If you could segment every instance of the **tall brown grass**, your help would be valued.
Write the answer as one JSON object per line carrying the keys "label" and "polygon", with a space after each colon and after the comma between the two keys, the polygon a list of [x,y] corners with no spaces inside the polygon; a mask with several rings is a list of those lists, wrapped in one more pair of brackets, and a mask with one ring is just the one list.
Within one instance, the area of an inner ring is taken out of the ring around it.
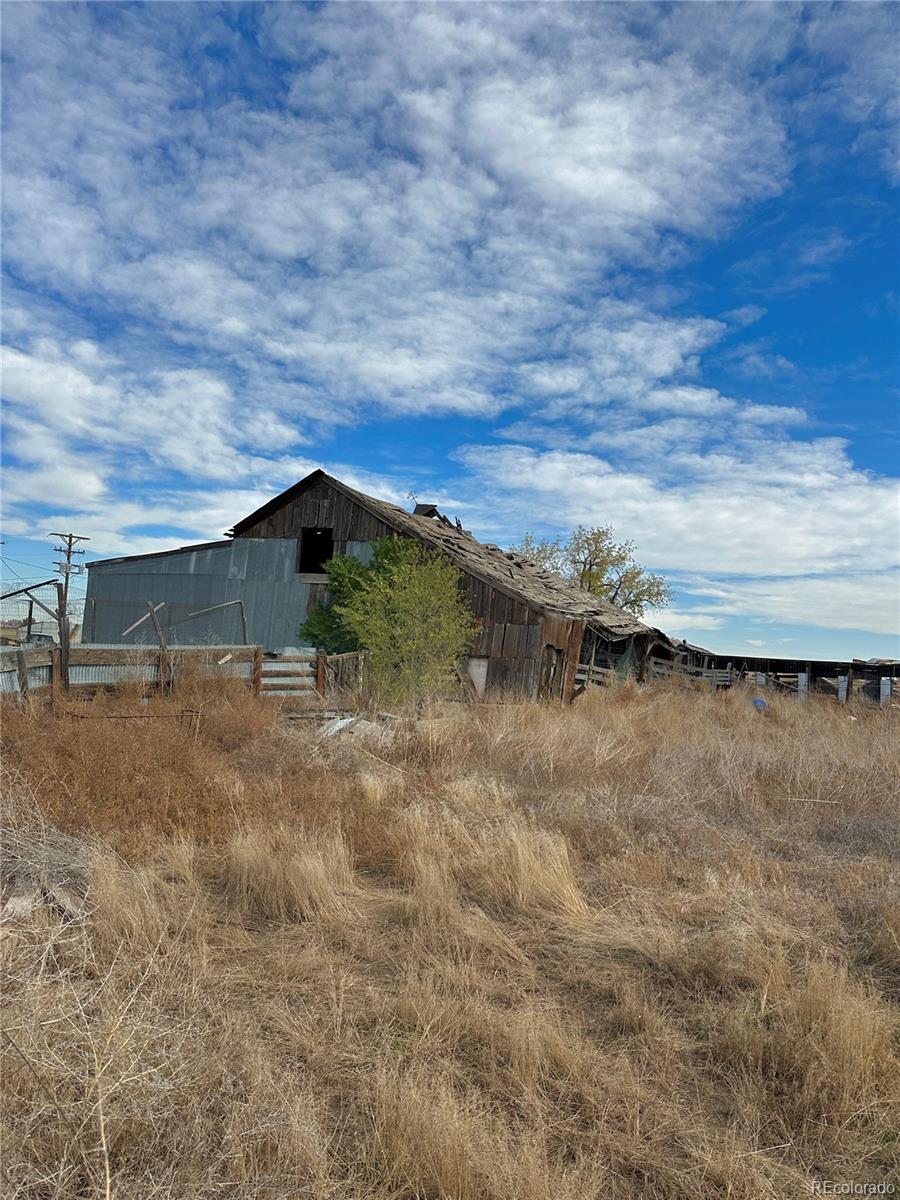
{"label": "tall brown grass", "polygon": [[[897,1181],[899,926],[896,714],[776,699],[761,717],[741,692],[720,696],[626,686],[584,697],[569,709],[533,705],[448,708],[376,745],[326,738],[237,689],[196,683],[191,692],[142,706],[136,696],[68,704],[77,716],[36,706],[3,714],[9,820],[21,827],[45,822],[89,838],[94,858],[84,918],[71,920],[47,906],[3,928],[3,1195],[22,1198],[301,1197],[383,1200],[578,1200],[595,1197],[761,1200],[807,1194],[810,1180]],[[158,714],[159,720],[114,720],[126,711]]]}

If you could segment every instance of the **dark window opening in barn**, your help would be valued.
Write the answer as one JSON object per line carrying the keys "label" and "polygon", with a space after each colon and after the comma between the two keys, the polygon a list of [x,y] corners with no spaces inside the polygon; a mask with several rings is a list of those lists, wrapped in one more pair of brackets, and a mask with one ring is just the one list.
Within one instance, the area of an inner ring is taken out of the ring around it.
{"label": "dark window opening in barn", "polygon": [[325,564],[333,557],[334,549],[333,530],[325,528],[310,527],[301,529],[301,533],[297,571],[302,574],[325,574]]}

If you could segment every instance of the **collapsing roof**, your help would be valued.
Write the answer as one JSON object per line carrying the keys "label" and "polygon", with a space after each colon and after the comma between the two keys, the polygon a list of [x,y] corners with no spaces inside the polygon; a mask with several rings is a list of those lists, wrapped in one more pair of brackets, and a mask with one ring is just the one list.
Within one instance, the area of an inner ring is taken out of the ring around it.
{"label": "collapsing roof", "polygon": [[642,622],[632,614],[538,566],[523,556],[491,544],[480,544],[459,522],[453,523],[432,505],[417,505],[435,515],[420,515],[357,491],[321,470],[317,470],[236,524],[232,533],[239,535],[310,487],[324,482],[343,493],[373,515],[402,534],[416,538],[444,552],[459,568],[531,607],[547,614],[582,620],[601,629],[612,641],[647,634],[666,645],[673,645],[664,633]]}

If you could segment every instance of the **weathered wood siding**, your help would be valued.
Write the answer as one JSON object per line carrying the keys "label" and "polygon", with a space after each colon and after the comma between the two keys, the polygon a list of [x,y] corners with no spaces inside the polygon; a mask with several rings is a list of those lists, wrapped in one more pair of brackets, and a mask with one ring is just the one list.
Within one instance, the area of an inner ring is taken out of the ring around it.
{"label": "weathered wood siding", "polygon": [[248,529],[242,531],[237,537],[270,537],[299,538],[304,528],[330,528],[333,532],[335,554],[346,554],[348,542],[368,542],[392,535],[395,531],[342,493],[323,482],[312,487]]}
{"label": "weathered wood siding", "polygon": [[[481,628],[470,650],[471,657],[488,659],[486,691],[531,696],[538,695],[542,658],[547,643],[564,653],[563,669],[556,676],[551,696],[571,697],[584,623],[563,618],[545,618],[544,614],[469,573],[461,566],[461,589]],[[299,538],[304,528],[331,528],[335,554],[358,553],[360,544],[395,535],[395,529],[325,482],[320,482],[301,495],[286,501],[280,508],[235,536]],[[317,603],[324,598],[324,593],[315,597]]]}
{"label": "weathered wood siding", "polygon": [[563,664],[562,669],[555,678],[553,687],[544,698],[570,699],[574,693],[576,685],[575,677],[578,666],[585,626],[585,622],[560,616],[548,616],[544,619],[542,638],[544,646],[552,646],[563,652]]}

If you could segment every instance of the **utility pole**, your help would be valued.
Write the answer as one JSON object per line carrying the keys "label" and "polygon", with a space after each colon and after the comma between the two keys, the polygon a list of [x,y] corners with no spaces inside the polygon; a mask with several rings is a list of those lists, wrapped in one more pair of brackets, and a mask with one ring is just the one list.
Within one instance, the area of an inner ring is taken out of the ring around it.
{"label": "utility pole", "polygon": [[64,544],[53,548],[55,552],[65,555],[64,560],[55,562],[58,573],[63,576],[63,597],[64,611],[67,615],[68,607],[69,581],[72,574],[81,574],[84,568],[82,563],[73,563],[73,556],[85,554],[85,550],[76,548],[76,543],[89,540],[89,537],[67,533],[51,532],[48,536],[60,539]]}
{"label": "utility pole", "polygon": [[73,562],[73,556],[85,554],[84,549],[76,548],[76,543],[91,539],[85,536],[69,533],[51,532],[49,536],[58,538],[65,544],[53,547],[55,551],[64,555],[64,559],[55,563],[59,574],[63,575],[63,582],[57,585],[60,671],[64,690],[68,691],[68,682],[70,631],[68,611],[69,582],[72,574],[80,574],[84,568],[82,564]]}

